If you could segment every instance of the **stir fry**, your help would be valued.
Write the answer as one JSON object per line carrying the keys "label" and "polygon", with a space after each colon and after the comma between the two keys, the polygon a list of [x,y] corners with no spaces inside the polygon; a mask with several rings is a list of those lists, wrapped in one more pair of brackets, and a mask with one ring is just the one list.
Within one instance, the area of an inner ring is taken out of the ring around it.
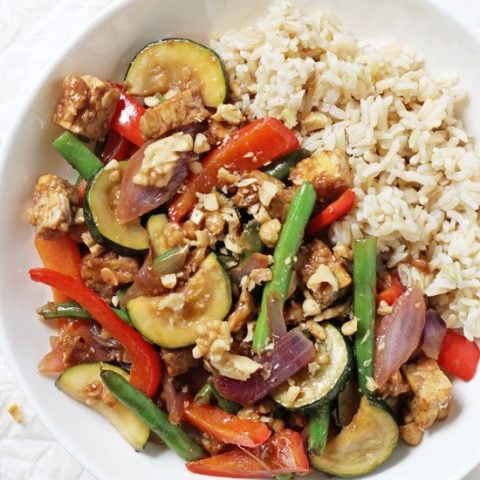
{"label": "stir fry", "polygon": [[38,177],[28,218],[36,228],[35,244],[44,267],[30,269],[31,280],[53,287],[53,300],[37,309],[38,316],[59,328],[51,340],[51,350],[39,363],[39,372],[56,377],[56,388],[105,416],[136,450],[142,450],[149,440],[161,441],[185,460],[189,471],[209,475],[256,478],[308,473],[315,469],[343,478],[369,473],[389,459],[400,438],[409,445],[418,445],[430,425],[447,418],[452,397],[452,374],[468,382],[474,376],[480,354],[478,346],[447,326],[425,298],[420,285],[404,286],[397,271],[382,263],[374,237],[357,238],[350,246],[333,244],[328,229],[355,208],[356,196],[346,151],[310,151],[302,147],[299,133],[272,116],[249,120],[229,99],[229,80],[219,55],[205,46],[188,39],[167,39],[146,46],[132,61],[122,84],[88,75],[64,77],[52,121],[64,129],[52,146],[79,174],[75,184],[50,172]]}

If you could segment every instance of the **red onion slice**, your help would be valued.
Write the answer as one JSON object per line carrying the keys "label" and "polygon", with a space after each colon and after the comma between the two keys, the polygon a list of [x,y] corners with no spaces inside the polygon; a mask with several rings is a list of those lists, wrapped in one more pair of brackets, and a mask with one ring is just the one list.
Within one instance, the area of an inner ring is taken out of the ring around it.
{"label": "red onion slice", "polygon": [[425,316],[425,324],[422,336],[422,340],[421,347],[424,354],[431,359],[437,360],[440,352],[447,329],[446,324],[437,312],[432,309],[427,309]]}
{"label": "red onion slice", "polygon": [[415,285],[405,291],[394,304],[392,313],[381,318],[377,326],[376,337],[374,372],[375,381],[378,387],[383,386],[388,380],[409,358],[419,344],[425,323],[425,303],[422,290],[419,286]]}
{"label": "red onion slice", "polygon": [[299,328],[295,328],[279,339],[272,350],[267,351],[254,359],[262,364],[263,368],[254,373],[249,379],[242,381],[223,376],[216,376],[214,380],[215,386],[220,394],[227,399],[245,405],[250,405],[264,398],[267,394],[296,373],[313,360],[315,356],[315,350],[313,344],[302,332]]}

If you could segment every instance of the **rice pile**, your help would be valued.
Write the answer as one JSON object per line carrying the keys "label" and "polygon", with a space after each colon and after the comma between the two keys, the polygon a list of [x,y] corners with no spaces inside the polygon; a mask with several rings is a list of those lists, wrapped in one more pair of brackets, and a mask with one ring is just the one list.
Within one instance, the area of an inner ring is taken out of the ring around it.
{"label": "rice pile", "polygon": [[[435,78],[425,71],[420,58],[394,44],[373,45],[358,41],[324,13],[307,15],[283,1],[274,4],[268,15],[256,25],[214,36],[212,45],[224,60],[231,79],[232,97],[237,106],[251,119],[267,115],[277,116],[299,132],[304,147],[314,151],[340,149],[347,153],[353,174],[358,203],[356,211],[330,229],[333,243],[351,245],[352,239],[368,235],[376,236],[381,254],[388,267],[398,267],[403,283],[420,282],[431,302],[450,327],[463,327],[467,338],[480,337],[480,235],[479,220],[480,194],[480,156],[456,115],[456,108],[465,97],[455,78]],[[431,268],[429,273],[419,267],[413,260],[426,260]]]}

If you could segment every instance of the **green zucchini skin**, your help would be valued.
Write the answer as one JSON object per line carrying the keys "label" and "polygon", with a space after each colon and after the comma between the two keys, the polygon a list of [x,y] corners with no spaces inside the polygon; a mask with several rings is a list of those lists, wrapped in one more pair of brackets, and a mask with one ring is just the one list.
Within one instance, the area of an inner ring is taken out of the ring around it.
{"label": "green zucchini skin", "polygon": [[[312,375],[306,367],[272,393],[273,399],[283,407],[292,410],[298,410],[307,413],[321,406],[337,397],[349,379],[352,373],[354,361],[351,347],[337,328],[330,324],[326,324],[325,328],[327,335],[326,343],[327,351],[331,361],[327,366],[321,367]],[[288,391],[291,385],[295,385],[299,387],[302,394],[292,401],[289,397]],[[323,351],[317,349],[317,358],[323,355]]]}
{"label": "green zucchini skin", "polygon": [[[181,72],[183,68],[192,68],[192,78],[201,84],[202,95],[205,106],[215,108],[226,101],[228,94],[228,77],[222,60],[216,52],[204,45],[192,39],[172,37],[150,43],[141,49],[132,60],[126,73],[124,82],[128,93],[139,96],[147,96],[159,93],[163,94],[173,87],[188,88],[181,85],[181,79],[175,77],[175,72]],[[162,80],[160,69],[166,72]],[[150,78],[150,72],[154,72]]]}
{"label": "green zucchini skin", "polygon": [[388,460],[396,448],[399,437],[399,429],[397,424],[386,406],[380,400],[364,395],[361,399],[359,408],[351,423],[342,429],[339,434],[328,442],[325,449],[320,456],[310,451],[309,458],[313,467],[327,474],[343,478],[354,478],[370,473]]}
{"label": "green zucchini skin", "polygon": [[[124,224],[120,224],[115,217],[115,213],[108,200],[110,190],[120,183],[121,180],[111,180],[110,175],[110,171],[103,168],[98,171],[89,182],[86,193],[84,203],[84,214],[87,227],[95,241],[106,248],[124,256],[139,256],[147,253],[149,246],[149,240],[147,231],[142,227],[139,220],[134,221]],[[128,162],[120,162],[119,168],[123,172]]]}

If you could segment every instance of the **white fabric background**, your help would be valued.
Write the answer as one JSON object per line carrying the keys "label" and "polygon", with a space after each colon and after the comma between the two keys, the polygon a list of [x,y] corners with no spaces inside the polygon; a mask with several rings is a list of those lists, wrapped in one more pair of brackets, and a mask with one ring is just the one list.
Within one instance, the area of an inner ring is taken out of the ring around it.
{"label": "white fabric background", "polygon": [[[78,32],[86,22],[105,7],[111,4],[113,0],[0,0],[0,145],[18,106],[38,73],[49,61],[51,54]],[[12,377],[0,350],[0,480],[96,480],[54,440],[36,416]],[[438,4],[463,21],[480,36],[480,2],[476,0],[433,0]],[[13,421],[7,410],[14,402],[20,406],[25,419],[25,425],[20,425]],[[480,480],[480,466],[464,479],[467,480]]]}

